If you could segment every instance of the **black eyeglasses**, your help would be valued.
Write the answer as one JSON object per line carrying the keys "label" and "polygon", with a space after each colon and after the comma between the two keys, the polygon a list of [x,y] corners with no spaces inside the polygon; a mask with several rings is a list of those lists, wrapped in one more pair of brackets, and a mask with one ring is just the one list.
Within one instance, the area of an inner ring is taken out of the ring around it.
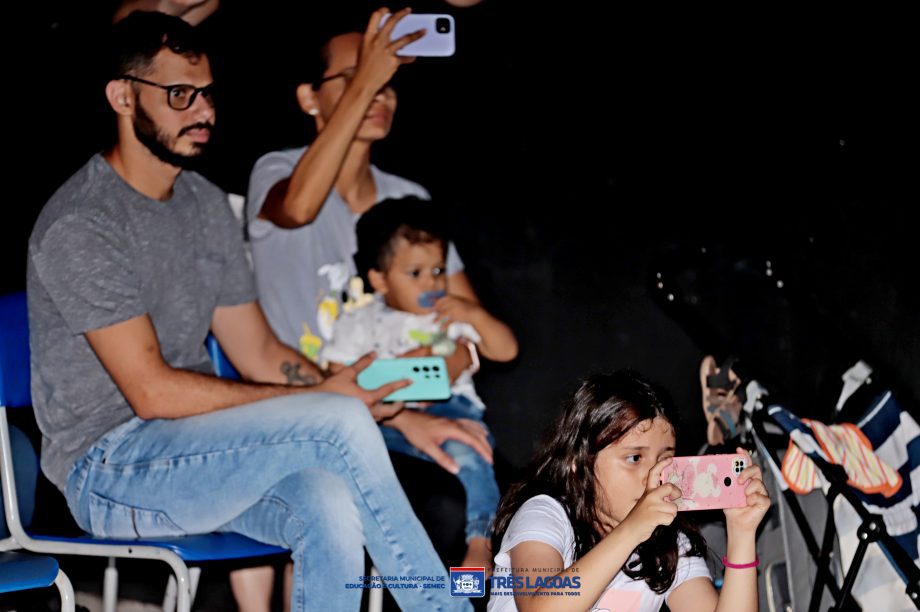
{"label": "black eyeglasses", "polygon": [[130,75],[122,75],[119,78],[155,87],[165,90],[167,97],[167,102],[171,109],[182,111],[190,108],[200,93],[212,108],[214,105],[213,95],[214,91],[214,83],[199,88],[189,84],[164,85]]}
{"label": "black eyeglasses", "polygon": [[[316,80],[312,83],[313,90],[317,91],[325,82],[339,78],[343,78],[348,85],[356,74],[356,67],[351,67],[345,69],[338,73],[320,78]],[[395,91],[393,81],[391,80],[381,88],[381,91]]]}

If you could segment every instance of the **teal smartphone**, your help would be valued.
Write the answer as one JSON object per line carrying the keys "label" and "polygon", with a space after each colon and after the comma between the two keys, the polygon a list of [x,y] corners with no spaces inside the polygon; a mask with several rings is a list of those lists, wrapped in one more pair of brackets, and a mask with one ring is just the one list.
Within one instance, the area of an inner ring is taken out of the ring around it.
{"label": "teal smartphone", "polygon": [[448,399],[451,394],[450,383],[444,358],[437,356],[430,357],[414,357],[387,359],[376,359],[364,370],[358,374],[357,381],[362,388],[373,389],[390,382],[405,379],[412,380],[412,385],[398,390],[384,398],[384,401],[438,401]]}

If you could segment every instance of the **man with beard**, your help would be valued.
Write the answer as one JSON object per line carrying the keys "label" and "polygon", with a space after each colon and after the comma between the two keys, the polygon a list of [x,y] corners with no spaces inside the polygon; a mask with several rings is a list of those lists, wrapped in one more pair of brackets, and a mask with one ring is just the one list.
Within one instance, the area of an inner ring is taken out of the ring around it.
{"label": "man with beard", "polygon": [[[113,33],[113,71],[104,93],[117,118],[118,138],[113,148],[92,158],[52,196],[37,221],[29,242],[28,288],[34,408],[43,436],[42,469],[63,493],[79,526],[100,537],[157,537],[228,530],[290,549],[295,564],[292,609],[356,610],[362,593],[345,585],[364,572],[364,545],[384,576],[444,575],[445,571],[399,487],[374,420],[394,413],[377,403],[404,382],[365,392],[354,380],[373,357],[367,356],[341,374],[325,379],[311,363],[278,341],[265,321],[243,253],[241,234],[223,192],[195,172],[184,171],[206,148],[215,119],[209,63],[188,23],[159,13],[134,13],[115,26]],[[468,609],[443,591],[405,589],[394,593],[403,609]],[[214,378],[203,342],[210,329],[248,382],[232,382]],[[383,27],[379,35],[387,42],[390,29]],[[469,434],[468,444],[486,444]]]}

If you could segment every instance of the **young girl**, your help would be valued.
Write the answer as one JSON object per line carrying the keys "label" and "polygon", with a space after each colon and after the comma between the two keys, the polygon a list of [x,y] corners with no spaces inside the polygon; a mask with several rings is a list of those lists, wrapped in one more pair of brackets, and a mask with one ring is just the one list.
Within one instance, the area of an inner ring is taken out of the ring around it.
{"label": "young girl", "polygon": [[494,531],[495,568],[489,612],[552,610],[657,612],[665,601],[672,612],[755,611],[758,605],[756,569],[755,530],[771,504],[759,470],[745,450],[738,449],[748,460],[748,466],[738,479],[745,488],[747,507],[725,510],[727,533],[726,573],[721,593],[716,593],[703,558],[706,543],[672,501],[680,497],[680,490],[672,484],[658,485],[660,475],[675,453],[677,416],[666,393],[634,372],[620,371],[586,378],[566,406],[549,437],[533,461],[527,478],[510,489],[499,506]]}

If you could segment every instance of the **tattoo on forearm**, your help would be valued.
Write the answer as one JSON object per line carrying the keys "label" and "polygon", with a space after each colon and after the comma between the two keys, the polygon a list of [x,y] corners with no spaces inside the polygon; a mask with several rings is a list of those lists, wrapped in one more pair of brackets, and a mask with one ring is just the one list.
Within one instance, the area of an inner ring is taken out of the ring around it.
{"label": "tattoo on forearm", "polygon": [[312,374],[300,372],[302,364],[284,361],[281,366],[281,370],[287,379],[287,384],[292,385],[302,385],[309,386],[317,384],[316,378]]}

